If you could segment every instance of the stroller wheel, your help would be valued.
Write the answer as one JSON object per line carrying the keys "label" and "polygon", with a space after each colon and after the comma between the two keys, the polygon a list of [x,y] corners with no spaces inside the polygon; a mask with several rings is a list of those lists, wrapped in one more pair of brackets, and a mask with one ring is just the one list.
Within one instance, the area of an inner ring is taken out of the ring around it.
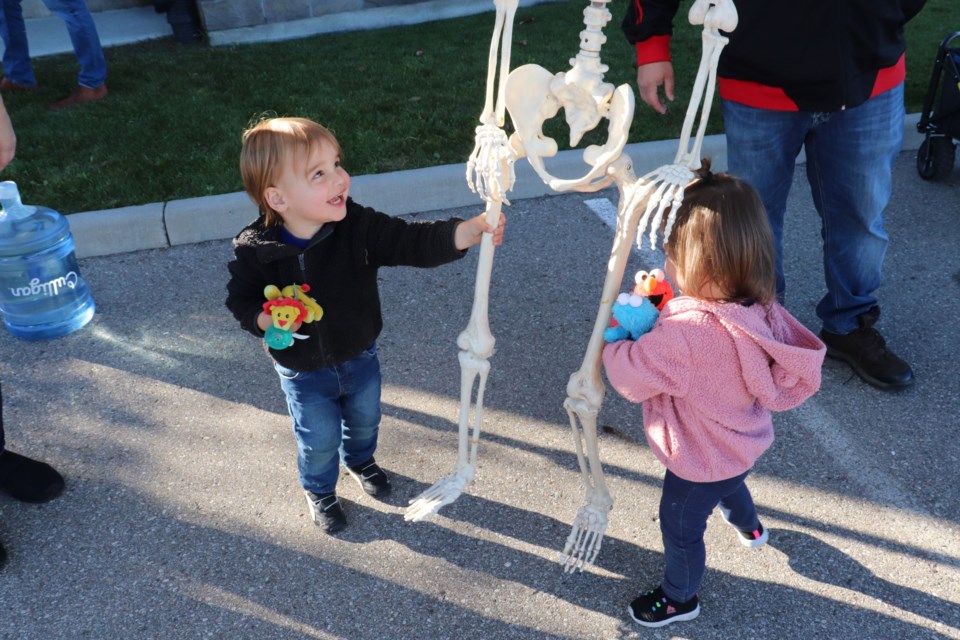
{"label": "stroller wheel", "polygon": [[949,138],[944,136],[932,136],[928,135],[919,148],[917,155],[917,169],[921,179],[934,181],[944,179],[950,174],[953,168],[955,157],[955,146]]}

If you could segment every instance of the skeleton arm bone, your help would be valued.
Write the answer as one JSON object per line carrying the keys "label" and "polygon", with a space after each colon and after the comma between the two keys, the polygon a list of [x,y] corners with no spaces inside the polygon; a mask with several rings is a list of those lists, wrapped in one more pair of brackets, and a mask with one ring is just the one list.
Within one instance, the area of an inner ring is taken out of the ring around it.
{"label": "skeleton arm bone", "polygon": [[[720,29],[729,32],[736,28],[738,20],[737,12],[732,0],[697,0],[692,6],[689,13],[689,22],[694,25],[703,24],[704,28],[702,36],[702,56],[682,129],[678,152],[674,162],[695,169],[700,168],[700,155],[704,136],[714,96],[718,63],[721,51],[730,40],[720,34]],[[702,102],[703,107],[698,130],[693,147],[689,149],[689,142],[694,120]]]}
{"label": "skeleton arm bone", "polygon": [[[509,71],[513,23],[519,0],[494,0],[496,11],[495,24],[491,39],[488,58],[488,68],[484,108],[480,118],[481,124],[503,127],[505,111],[503,100],[506,76]],[[500,49],[500,79],[498,87],[496,104],[494,100],[494,87],[497,69],[497,54]],[[501,48],[501,39],[505,45]]]}
{"label": "skeleton arm bone", "polygon": [[[639,243],[649,221],[650,231],[650,245],[654,248],[663,217],[667,214],[667,222],[664,228],[664,243],[669,239],[675,215],[682,201],[686,185],[694,178],[693,170],[701,167],[701,154],[703,141],[715,90],[717,67],[721,51],[728,41],[718,30],[731,31],[737,26],[737,12],[732,0],[697,0],[691,8],[689,16],[691,24],[704,24],[702,39],[703,51],[700,64],[685,118],[674,164],[661,167],[643,177],[642,181],[657,182],[661,185],[648,204],[647,210],[639,224]],[[703,109],[694,143],[690,147],[690,135],[702,101]]]}
{"label": "skeleton arm bone", "polygon": [[[506,134],[502,129],[505,113],[505,89],[510,62],[510,46],[512,37],[513,21],[519,0],[494,0],[496,8],[495,26],[490,45],[484,109],[480,117],[481,124],[475,130],[475,146],[468,159],[466,177],[469,188],[486,201],[502,200],[509,205],[505,195],[511,188],[515,179],[514,166],[515,159]],[[496,103],[494,101],[494,86],[497,70],[497,54],[500,49],[500,75]],[[501,35],[503,43],[501,48]]]}

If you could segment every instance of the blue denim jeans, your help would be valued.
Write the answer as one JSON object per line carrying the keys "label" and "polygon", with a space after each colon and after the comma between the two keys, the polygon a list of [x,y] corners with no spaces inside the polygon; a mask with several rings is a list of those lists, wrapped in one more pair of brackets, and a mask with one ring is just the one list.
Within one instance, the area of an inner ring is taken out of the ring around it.
{"label": "blue denim jeans", "polygon": [[881,283],[881,271],[888,243],[883,224],[883,212],[890,199],[893,163],[901,148],[904,116],[902,84],[856,107],[829,113],[769,111],[722,100],[727,143],[729,171],[751,183],[758,191],[765,205],[775,238],[777,258],[777,293],[783,299],[785,288],[783,269],[783,227],[787,198],[793,177],[796,158],[802,148],[806,149],[806,172],[815,205],[820,217],[826,293],[817,306],[817,313],[827,331],[844,335],[858,327],[857,317],[877,306],[876,292]]}
{"label": "blue denim jeans", "polygon": [[0,390],[0,454],[2,454],[5,449],[5,436],[3,424],[2,406],[3,402],[2,397],[2,390]]}
{"label": "blue denim jeans", "polygon": [[318,494],[334,492],[339,474],[339,464],[341,459],[346,466],[357,466],[370,460],[376,450],[381,412],[381,375],[375,342],[369,349],[356,358],[337,366],[313,371],[296,371],[275,364],[287,402],[298,450],[298,469],[302,488]]}
{"label": "blue denim jeans", "polygon": [[[78,84],[90,88],[97,88],[104,84],[106,79],[106,63],[95,24],[85,0],[42,0],[50,12],[64,21],[79,65]],[[17,85],[32,86],[37,84],[31,64],[26,32],[20,0],[0,0],[0,36],[4,41],[3,66],[4,75]]]}
{"label": "blue denim jeans", "polygon": [[671,599],[683,602],[690,600],[698,592],[705,570],[705,546],[703,538],[708,518],[715,507],[719,506],[726,520],[739,529],[752,531],[758,528],[759,522],[753,499],[745,483],[749,471],[730,479],[711,483],[700,483],[684,480],[667,470],[664,479],[659,512],[666,564],[662,586],[665,594]]}

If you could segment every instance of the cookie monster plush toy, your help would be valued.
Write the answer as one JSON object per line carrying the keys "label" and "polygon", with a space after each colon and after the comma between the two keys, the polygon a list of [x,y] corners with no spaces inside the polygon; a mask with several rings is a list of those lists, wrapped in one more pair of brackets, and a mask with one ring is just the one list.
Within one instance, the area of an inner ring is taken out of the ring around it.
{"label": "cookie monster plush toy", "polygon": [[626,339],[635,340],[652,329],[659,315],[658,311],[648,298],[635,294],[621,293],[613,306],[613,317],[610,326],[604,332],[604,341],[613,342]]}
{"label": "cookie monster plush toy", "polygon": [[668,301],[673,298],[673,292],[662,270],[655,269],[650,272],[638,271],[635,276],[636,285],[632,293],[621,292],[613,306],[611,325],[604,331],[604,339],[607,343],[626,339],[635,340],[652,329],[659,315],[659,312]]}

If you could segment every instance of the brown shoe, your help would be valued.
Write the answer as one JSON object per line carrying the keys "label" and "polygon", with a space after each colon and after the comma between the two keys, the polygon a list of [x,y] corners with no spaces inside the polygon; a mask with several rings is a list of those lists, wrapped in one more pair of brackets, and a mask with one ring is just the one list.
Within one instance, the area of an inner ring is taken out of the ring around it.
{"label": "brown shoe", "polygon": [[8,78],[5,77],[0,80],[0,91],[9,91],[13,90],[26,91],[33,91],[37,89],[37,85],[30,86],[26,85],[22,85],[15,83]]}
{"label": "brown shoe", "polygon": [[65,109],[89,102],[100,100],[107,96],[107,88],[105,84],[97,88],[90,88],[82,86],[78,86],[69,95],[62,99],[49,105],[49,108],[56,111]]}

